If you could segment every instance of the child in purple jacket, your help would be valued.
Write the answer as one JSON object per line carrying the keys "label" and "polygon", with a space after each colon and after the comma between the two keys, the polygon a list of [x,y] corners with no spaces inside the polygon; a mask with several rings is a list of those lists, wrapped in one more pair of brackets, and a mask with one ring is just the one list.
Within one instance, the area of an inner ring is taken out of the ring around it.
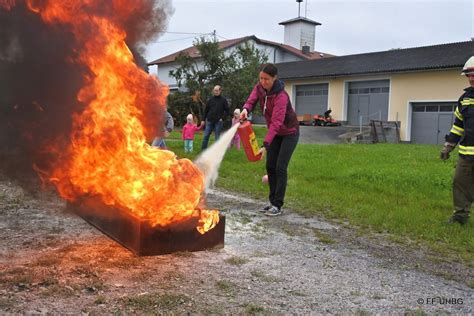
{"label": "child in purple jacket", "polygon": [[198,126],[194,123],[194,119],[192,114],[188,114],[187,117],[187,123],[183,126],[182,133],[182,138],[184,141],[184,147],[185,153],[189,153],[193,152],[193,144],[195,133],[195,132],[199,131],[202,127],[202,125]]}

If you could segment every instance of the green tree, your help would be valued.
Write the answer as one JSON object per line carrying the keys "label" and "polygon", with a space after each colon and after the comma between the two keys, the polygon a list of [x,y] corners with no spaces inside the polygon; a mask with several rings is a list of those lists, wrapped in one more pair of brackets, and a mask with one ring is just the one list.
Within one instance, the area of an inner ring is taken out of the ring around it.
{"label": "green tree", "polygon": [[212,90],[215,85],[221,85],[223,89],[223,94],[230,102],[232,111],[237,107],[241,107],[245,101],[257,80],[260,65],[268,60],[266,55],[249,43],[243,43],[231,51],[225,52],[219,48],[219,43],[214,40],[208,40],[199,37],[194,44],[200,57],[195,59],[186,54],[181,54],[176,58],[177,66],[175,70],[170,71],[170,76],[175,78],[179,87],[187,91],[169,95],[169,110],[181,126],[187,113],[193,113],[201,120],[206,101],[212,94]]}

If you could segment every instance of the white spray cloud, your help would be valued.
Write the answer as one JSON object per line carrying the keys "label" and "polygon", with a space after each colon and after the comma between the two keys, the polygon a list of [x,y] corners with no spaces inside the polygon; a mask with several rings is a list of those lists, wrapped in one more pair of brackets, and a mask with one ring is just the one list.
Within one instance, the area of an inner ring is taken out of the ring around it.
{"label": "white spray cloud", "polygon": [[213,186],[218,176],[218,170],[226,152],[238,128],[239,124],[236,124],[223,134],[222,134],[218,141],[204,151],[198,156],[194,162],[203,173],[205,177],[205,187],[206,193],[210,187]]}

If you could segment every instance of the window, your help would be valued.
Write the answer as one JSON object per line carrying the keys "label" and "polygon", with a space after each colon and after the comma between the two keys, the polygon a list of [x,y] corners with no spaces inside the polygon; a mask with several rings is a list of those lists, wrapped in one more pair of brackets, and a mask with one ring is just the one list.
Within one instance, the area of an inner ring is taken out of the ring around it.
{"label": "window", "polygon": [[416,106],[414,107],[413,108],[413,112],[425,112],[425,106]]}
{"label": "window", "polygon": [[381,88],[370,88],[370,93],[380,93],[381,92]]}
{"label": "window", "polygon": [[369,88],[360,88],[359,90],[359,94],[368,94],[370,92]]}
{"label": "window", "polygon": [[389,91],[389,87],[382,87],[381,90],[382,93],[388,93]]}
{"label": "window", "polygon": [[303,95],[307,96],[311,96],[315,94],[314,93],[312,90],[309,90],[304,92],[305,94]]}
{"label": "window", "polygon": [[456,107],[449,105],[443,105],[445,106],[440,106],[440,112],[454,112],[454,108]]}
{"label": "window", "polygon": [[439,108],[438,106],[428,105],[426,107],[426,112],[438,112]]}
{"label": "window", "polygon": [[349,94],[358,94],[358,89],[349,89]]}

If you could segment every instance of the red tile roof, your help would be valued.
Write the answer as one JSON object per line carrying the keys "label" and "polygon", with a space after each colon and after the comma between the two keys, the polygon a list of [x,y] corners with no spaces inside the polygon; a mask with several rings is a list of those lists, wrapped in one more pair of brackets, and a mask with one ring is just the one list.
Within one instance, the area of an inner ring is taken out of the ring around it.
{"label": "red tile roof", "polygon": [[[284,44],[271,41],[265,40],[260,39],[253,35],[239,38],[222,41],[218,42],[220,49],[225,49],[239,44],[249,40],[253,40],[258,43],[278,47],[288,52],[298,56],[306,60],[319,59],[325,57],[332,57],[336,55],[333,55],[316,51],[310,52],[309,54],[305,54],[300,50],[296,48],[289,45]],[[191,58],[196,58],[200,57],[199,53],[196,47],[192,46],[182,50],[158,59],[148,63],[149,66],[156,65],[173,62],[180,54],[188,54]]]}

